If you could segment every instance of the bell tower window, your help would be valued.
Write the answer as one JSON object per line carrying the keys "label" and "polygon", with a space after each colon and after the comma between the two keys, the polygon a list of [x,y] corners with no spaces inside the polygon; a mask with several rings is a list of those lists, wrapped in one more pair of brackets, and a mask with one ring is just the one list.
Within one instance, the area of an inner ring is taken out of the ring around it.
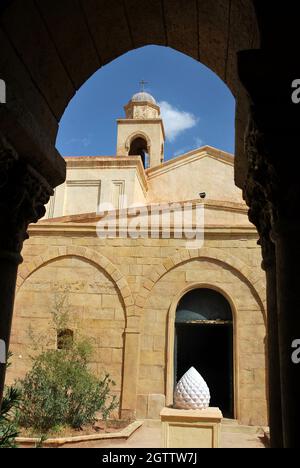
{"label": "bell tower window", "polygon": [[129,156],[141,156],[143,164],[145,169],[148,167],[149,163],[149,157],[147,143],[145,139],[140,137],[136,137],[131,143],[129,152]]}
{"label": "bell tower window", "polygon": [[164,159],[164,153],[165,133],[163,121],[161,115],[160,108],[154,97],[144,90],[144,82],[141,82],[142,87],[142,91],[135,94],[124,108],[125,112],[125,117],[117,120],[118,125],[117,146],[117,156],[123,157],[126,156],[141,156],[143,164],[145,169],[151,168],[161,165]]}

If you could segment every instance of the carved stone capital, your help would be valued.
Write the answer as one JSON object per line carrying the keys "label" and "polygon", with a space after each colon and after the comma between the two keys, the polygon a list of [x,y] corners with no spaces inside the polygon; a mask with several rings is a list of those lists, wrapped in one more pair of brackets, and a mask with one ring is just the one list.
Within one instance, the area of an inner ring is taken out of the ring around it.
{"label": "carved stone capital", "polygon": [[45,206],[53,193],[53,189],[39,173],[23,160],[19,156],[13,148],[5,139],[0,136],[0,245],[0,258],[9,258],[17,262],[23,261],[20,254],[24,240],[28,238],[27,230],[29,223],[36,223],[45,213]]}
{"label": "carved stone capital", "polygon": [[276,133],[272,133],[256,110],[252,105],[252,111],[246,136],[246,143],[245,148],[248,160],[248,173],[244,189],[244,197],[250,208],[249,217],[257,228],[260,235],[275,242],[277,237],[286,235],[300,237],[300,220],[297,216],[298,207],[300,203],[300,193],[299,174],[300,164],[296,152],[296,147],[288,144],[285,149],[281,144],[276,145]]}
{"label": "carved stone capital", "polygon": [[265,146],[264,136],[258,127],[255,120],[253,112],[249,121],[245,142],[245,149],[248,160],[248,172],[246,181],[243,192],[244,198],[249,207],[249,219],[256,227],[260,236],[259,244],[262,248],[263,263],[262,266],[265,270],[274,266],[275,262],[275,257],[274,246],[271,237],[272,228],[274,221],[274,208],[276,204],[277,191],[278,183],[276,173],[273,167],[269,164],[266,155],[267,149]]}

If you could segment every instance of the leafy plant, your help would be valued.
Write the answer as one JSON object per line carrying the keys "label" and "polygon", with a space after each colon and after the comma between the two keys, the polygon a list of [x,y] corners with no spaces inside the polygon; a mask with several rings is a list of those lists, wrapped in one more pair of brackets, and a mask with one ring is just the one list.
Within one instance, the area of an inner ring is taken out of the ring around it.
{"label": "leafy plant", "polygon": [[15,439],[18,435],[18,429],[16,421],[16,413],[19,406],[20,398],[20,393],[17,389],[13,387],[6,388],[0,412],[0,448],[15,448],[16,446]]}
{"label": "leafy plant", "polygon": [[31,428],[42,433],[46,433],[56,427],[61,426],[70,426],[76,429],[94,422],[96,413],[100,413],[105,420],[117,406],[116,397],[111,397],[111,387],[116,384],[107,375],[102,379],[95,377],[88,368],[88,363],[91,359],[93,350],[91,340],[79,338],[77,333],[73,334],[70,325],[69,289],[67,287],[62,290],[56,291],[50,311],[52,319],[49,329],[53,331],[57,339],[57,345],[59,349],[53,349],[50,334],[35,336],[34,331],[29,329],[34,352],[32,369],[18,385],[22,395],[20,406],[19,424],[26,429]]}
{"label": "leafy plant", "polygon": [[19,422],[22,427],[27,428],[31,427],[39,431],[47,432],[55,426],[66,425],[78,429],[87,424],[94,423],[97,411],[105,420],[117,405],[116,398],[110,396],[111,388],[114,383],[107,374],[103,379],[99,379],[92,375],[88,368],[89,346],[82,342],[59,351],[55,350],[46,351],[36,358],[32,369],[19,384],[22,394]]}
{"label": "leafy plant", "polygon": [[[17,413],[19,406],[21,395],[19,391],[16,387],[6,387],[2,403],[0,410],[0,448],[15,448],[16,446],[15,439],[18,435]],[[8,351],[7,362],[6,367],[9,368],[11,364],[10,360],[13,355]]]}

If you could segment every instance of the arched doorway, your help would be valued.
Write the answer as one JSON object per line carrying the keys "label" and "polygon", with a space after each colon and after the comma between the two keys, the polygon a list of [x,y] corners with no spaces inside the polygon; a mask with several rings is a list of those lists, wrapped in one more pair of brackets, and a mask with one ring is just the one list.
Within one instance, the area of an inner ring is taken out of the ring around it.
{"label": "arched doorway", "polygon": [[218,407],[222,410],[224,417],[234,418],[234,393],[233,348],[233,319],[230,305],[223,295],[216,291],[209,289],[194,289],[183,296],[177,307],[175,325],[174,356],[174,386],[191,366],[195,367],[201,374],[206,381],[211,391],[211,406]]}

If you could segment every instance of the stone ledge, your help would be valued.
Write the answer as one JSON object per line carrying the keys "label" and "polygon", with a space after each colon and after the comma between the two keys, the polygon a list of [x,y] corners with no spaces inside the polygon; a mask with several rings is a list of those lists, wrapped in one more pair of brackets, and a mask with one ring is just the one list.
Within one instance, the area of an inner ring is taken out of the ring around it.
{"label": "stone ledge", "polygon": [[[121,431],[120,432],[103,434],[90,435],[69,437],[59,438],[50,438],[46,440],[41,444],[44,446],[61,446],[67,444],[94,441],[100,440],[115,439],[127,439],[143,425],[143,421],[135,421]],[[22,445],[36,445],[40,443],[41,439],[39,438],[28,438],[18,437],[16,439],[16,443]]]}
{"label": "stone ledge", "polygon": [[205,410],[186,410],[171,408],[164,408],[161,412],[161,420],[164,421],[166,420],[171,421],[173,420],[178,421],[189,421],[198,420],[196,421],[206,420],[212,422],[216,422],[221,423],[223,416],[221,412],[218,408],[213,408],[211,407]]}

